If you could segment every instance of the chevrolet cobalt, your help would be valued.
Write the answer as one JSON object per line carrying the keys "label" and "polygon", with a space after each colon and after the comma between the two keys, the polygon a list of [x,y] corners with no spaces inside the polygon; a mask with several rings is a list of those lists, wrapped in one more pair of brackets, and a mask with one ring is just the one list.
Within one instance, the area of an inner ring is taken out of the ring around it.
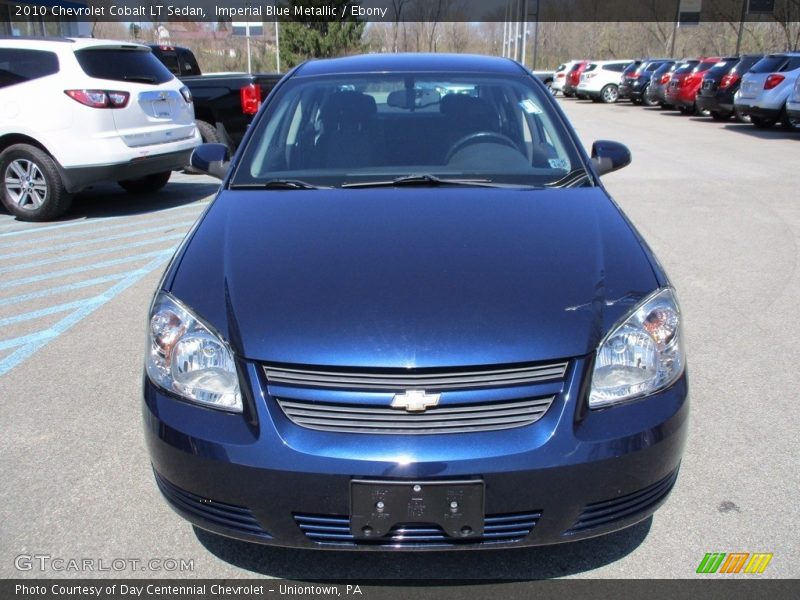
{"label": "chevrolet cobalt", "polygon": [[359,549],[457,549],[540,545],[581,539],[621,529],[647,518],[665,501],[676,480],[687,431],[688,395],[681,313],[672,287],[657,259],[604,188],[598,176],[627,165],[632,158],[623,144],[598,140],[588,156],[554,98],[532,74],[511,60],[463,55],[372,55],[306,62],[286,75],[266,101],[233,158],[222,145],[206,144],[194,150],[192,165],[223,180],[218,194],[178,250],[159,285],[149,313],[144,382],[144,428],[157,484],[172,508],[199,527],[241,540],[306,548]]}

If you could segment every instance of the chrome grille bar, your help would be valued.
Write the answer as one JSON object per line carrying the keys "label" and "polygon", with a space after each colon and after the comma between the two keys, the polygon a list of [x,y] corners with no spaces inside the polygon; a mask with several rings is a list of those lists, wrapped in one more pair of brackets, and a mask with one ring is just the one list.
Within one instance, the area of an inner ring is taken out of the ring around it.
{"label": "chrome grille bar", "polygon": [[375,373],[288,368],[268,365],[264,367],[268,382],[272,384],[303,386],[326,389],[357,389],[386,391],[416,389],[423,389],[427,391],[525,385],[564,378],[569,363],[565,362],[513,368],[431,373],[426,374],[381,372]]}
{"label": "chrome grille bar", "polygon": [[336,432],[394,434],[426,434],[492,431],[526,426],[536,422],[544,415],[556,396],[550,396],[545,398],[523,399],[517,401],[468,405],[439,406],[418,414],[409,414],[399,410],[371,405],[344,405],[277,399],[279,405],[287,417],[297,425],[311,429]]}

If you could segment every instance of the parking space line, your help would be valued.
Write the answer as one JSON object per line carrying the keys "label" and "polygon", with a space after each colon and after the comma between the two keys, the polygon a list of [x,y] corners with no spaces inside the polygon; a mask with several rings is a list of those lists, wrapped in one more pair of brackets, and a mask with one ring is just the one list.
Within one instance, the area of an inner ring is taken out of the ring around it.
{"label": "parking space line", "polygon": [[[6,238],[20,235],[73,227],[83,225],[91,225],[124,219],[129,219],[130,215],[119,215],[121,216],[108,217],[96,219],[84,219],[80,221],[66,223],[39,227],[34,227],[6,232],[0,233],[0,238]],[[170,212],[200,206],[206,206],[211,200],[202,202],[195,202],[154,212],[148,214],[157,214],[159,215]],[[97,232],[97,229],[92,230]]]}
{"label": "parking space line", "polygon": [[[31,238],[19,240],[12,240],[4,243],[0,243],[0,248],[12,247],[17,248],[21,246],[37,244],[44,241],[48,243],[53,241],[66,239],[74,237],[85,236],[86,232],[82,230],[71,231],[57,235],[50,235],[45,238]],[[104,232],[139,226],[149,226],[155,224],[162,224],[167,227],[176,223],[175,221],[166,221],[162,218],[141,221],[127,222],[101,227],[95,227],[91,229],[92,233]],[[176,217],[183,218],[183,214]]]}
{"label": "parking space line", "polygon": [[51,341],[64,333],[88,316],[98,308],[112,299],[131,286],[148,273],[153,271],[165,262],[169,256],[165,254],[154,259],[142,268],[135,271],[102,294],[103,301],[83,306],[66,317],[48,329],[37,334],[16,338],[17,344],[9,345],[13,340],[0,341],[0,350],[23,345],[0,361],[0,377],[28,358]]}
{"label": "parking space line", "polygon": [[162,224],[158,226],[145,229],[139,229],[128,232],[100,238],[93,238],[89,240],[82,240],[54,246],[46,246],[22,252],[16,252],[0,255],[0,260],[7,259],[12,259],[51,252],[55,250],[59,251],[76,247],[82,247],[90,244],[93,245],[97,243],[104,242],[113,241],[139,235],[161,232],[171,227],[180,227],[188,229],[195,221],[182,221],[170,225]]}
{"label": "parking space line", "polygon": [[127,271],[120,273],[115,273],[110,275],[98,277],[69,284],[46,289],[35,292],[0,299],[0,307],[58,294],[113,281],[124,278],[135,271]]}
{"label": "parking space line", "polygon": [[0,327],[6,326],[50,315],[68,311],[82,306],[104,301],[104,296],[102,294],[89,298],[83,299],[32,311],[22,313],[8,317],[0,318]]}
{"label": "parking space line", "polygon": [[119,251],[129,250],[166,241],[176,240],[184,238],[186,233],[182,231],[181,233],[149,239],[133,243],[106,247],[89,251],[63,256],[52,257],[45,259],[24,263],[11,265],[4,267],[0,267],[0,274],[24,270],[67,261],[76,260]]}
{"label": "parking space line", "polygon": [[157,256],[170,256],[175,250],[174,246],[172,248],[116,259],[94,263],[87,265],[60,270],[20,279],[3,282],[5,288],[27,284],[84,272],[136,261]]}

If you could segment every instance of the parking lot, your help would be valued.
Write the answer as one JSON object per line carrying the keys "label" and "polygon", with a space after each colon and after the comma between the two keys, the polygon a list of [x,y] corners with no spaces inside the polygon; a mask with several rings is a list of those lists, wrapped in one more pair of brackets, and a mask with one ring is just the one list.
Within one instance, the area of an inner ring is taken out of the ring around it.
{"label": "parking lot", "polygon": [[[187,576],[209,578],[262,575],[295,579],[469,578],[623,577],[690,578],[706,552],[767,552],[775,555],[762,577],[799,577],[797,527],[800,482],[797,405],[800,280],[800,190],[795,172],[800,161],[800,135],[622,104],[610,105],[558,99],[588,149],[594,139],[613,139],[627,144],[634,155],[632,166],[604,178],[610,191],[658,255],[677,288],[686,320],[692,411],[689,443],[676,487],[666,504],[650,519],[628,530],[598,539],[552,547],[477,553],[379,553],[313,552],[256,546],[220,538],[193,528],[170,510],[155,487],[142,437],[140,392],[146,309],[167,259],[217,188],[209,177],[177,174],[162,192],[152,197],[131,196],[111,185],[83,192],[64,221],[44,224],[22,223],[0,212],[0,413],[3,434],[0,440],[0,577],[111,576]],[[94,573],[17,570],[15,556],[45,554],[65,559],[185,559],[193,565],[187,572],[132,569]]]}

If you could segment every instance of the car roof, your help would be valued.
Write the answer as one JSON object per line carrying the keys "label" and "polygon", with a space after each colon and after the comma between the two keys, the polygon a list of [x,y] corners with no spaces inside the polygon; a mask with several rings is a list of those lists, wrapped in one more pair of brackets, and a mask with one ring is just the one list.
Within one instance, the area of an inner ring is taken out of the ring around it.
{"label": "car roof", "polygon": [[150,50],[146,45],[117,40],[90,38],[37,37],[29,37],[11,36],[9,37],[0,37],[0,44],[6,47],[15,46],[19,46],[28,49],[45,49],[56,50],[68,47],[73,50],[77,50],[95,47],[112,47],[139,48],[145,50]]}
{"label": "car roof", "polygon": [[443,71],[455,73],[473,73],[477,72],[516,75],[527,73],[522,66],[511,59],[478,55],[454,54],[399,53],[397,54],[369,54],[338,58],[311,60],[302,64],[295,73],[295,76],[313,76],[346,73],[363,73],[415,71]]}

